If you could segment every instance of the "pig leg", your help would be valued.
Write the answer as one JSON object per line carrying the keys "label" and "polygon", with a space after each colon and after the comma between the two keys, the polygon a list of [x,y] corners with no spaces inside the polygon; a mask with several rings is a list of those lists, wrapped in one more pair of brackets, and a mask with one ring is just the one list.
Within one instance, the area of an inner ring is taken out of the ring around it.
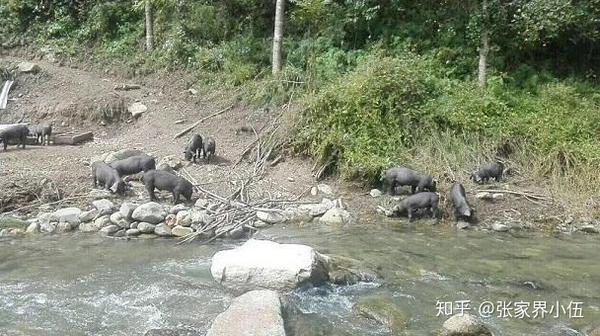
{"label": "pig leg", "polygon": [[412,214],[412,208],[410,207],[408,207],[407,212],[409,222],[411,222],[413,217]]}
{"label": "pig leg", "polygon": [[152,185],[148,185],[146,188],[149,195],[151,201],[157,201],[156,194],[155,196],[154,190],[154,186]]}
{"label": "pig leg", "polygon": [[179,203],[180,195],[180,193],[178,189],[176,188],[173,192],[173,204],[175,204]]}

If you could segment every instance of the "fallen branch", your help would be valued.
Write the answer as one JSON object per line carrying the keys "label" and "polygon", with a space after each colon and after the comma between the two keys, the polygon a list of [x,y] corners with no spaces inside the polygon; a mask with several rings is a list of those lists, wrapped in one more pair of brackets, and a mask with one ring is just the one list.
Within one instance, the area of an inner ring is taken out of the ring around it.
{"label": "fallen branch", "polygon": [[524,192],[515,191],[507,190],[502,190],[487,189],[483,190],[478,190],[477,192],[501,193],[511,194],[525,197],[526,198],[530,198],[545,201],[552,201],[552,200],[545,196],[541,195],[536,195]]}
{"label": "fallen branch", "polygon": [[186,134],[196,127],[201,123],[209,119],[224,113],[234,107],[234,105],[231,105],[221,110],[210,115],[199,120],[189,127],[185,129],[176,135],[175,135],[174,139],[176,139]]}

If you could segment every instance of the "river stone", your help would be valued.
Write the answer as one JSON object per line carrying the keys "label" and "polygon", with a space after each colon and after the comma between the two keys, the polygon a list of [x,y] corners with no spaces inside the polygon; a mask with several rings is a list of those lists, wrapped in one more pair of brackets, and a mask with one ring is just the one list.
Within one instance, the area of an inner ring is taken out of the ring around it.
{"label": "river stone", "polygon": [[178,225],[175,225],[171,230],[171,234],[178,237],[183,237],[195,231],[191,228]]}
{"label": "river stone", "polygon": [[40,66],[34,63],[30,62],[23,61],[25,62],[21,62],[18,64],[18,68],[19,72],[24,73],[30,73],[34,74],[40,71]]}
{"label": "river stone", "polygon": [[52,233],[55,231],[58,224],[57,222],[52,221],[48,222],[44,221],[45,222],[40,222],[40,231],[44,233]]}
{"label": "river stone", "polygon": [[329,259],[328,263],[329,281],[335,284],[342,285],[352,285],[362,281],[363,282],[375,282],[379,277],[376,273],[368,269],[358,260],[351,258],[336,255],[327,256]]}
{"label": "river stone", "polygon": [[212,223],[215,219],[214,216],[209,215],[207,211],[205,210],[191,209],[189,211],[191,223],[194,224],[208,225]]}
{"label": "river stone", "polygon": [[112,236],[118,238],[127,236],[126,235],[126,229],[121,229],[119,230],[112,235]]}
{"label": "river stone", "polygon": [[402,331],[406,328],[408,320],[404,313],[399,308],[396,304],[386,297],[373,296],[375,297],[367,297],[360,300],[353,308],[354,312],[359,315],[375,321],[389,328],[392,335],[400,335]]}
{"label": "river stone", "polygon": [[40,225],[37,221],[33,221],[35,222],[30,223],[26,230],[26,233],[38,233],[40,230]]}
{"label": "river stone", "polygon": [[176,213],[176,225],[182,226],[185,227],[189,227],[192,223],[190,212],[186,210],[183,210]]}
{"label": "river stone", "polygon": [[56,211],[52,214],[52,216],[55,221],[62,222],[67,222],[71,224],[76,224],[77,226],[80,222],[79,218],[82,211],[80,209],[73,207],[69,207],[71,208],[66,208],[60,209]]}
{"label": "river stone", "polygon": [[458,314],[451,317],[443,323],[443,329],[441,335],[446,336],[491,336],[492,334],[479,318],[469,314],[458,315]]}
{"label": "river stone", "polygon": [[100,213],[100,215],[105,215],[110,214],[115,210],[115,206],[114,203],[109,200],[105,199],[99,199],[101,200],[96,200],[92,202],[92,204]]}
{"label": "river stone", "polygon": [[180,204],[175,205],[172,207],[171,208],[169,212],[172,214],[177,214],[182,211],[187,210],[189,210],[189,206],[188,208],[185,204],[180,203]]}
{"label": "river stone", "polygon": [[118,225],[112,224],[107,226],[106,226],[101,229],[100,228],[100,233],[106,235],[110,235],[115,233],[120,230],[120,227]]}
{"label": "river stone", "polygon": [[332,208],[327,211],[323,216],[319,218],[320,222],[327,224],[347,224],[351,222],[352,218],[349,212],[345,210],[337,208]]}
{"label": "river stone", "polygon": [[465,230],[470,228],[471,225],[467,222],[463,221],[458,221],[456,224],[457,229],[461,230]]}
{"label": "river stone", "polygon": [[74,228],[78,227],[79,224],[72,224],[68,222],[59,222],[57,226],[55,231],[59,233],[63,233],[72,231]]}
{"label": "river stone", "polygon": [[584,225],[586,226],[582,226],[579,230],[585,233],[594,234],[598,234],[599,232],[598,228],[597,228],[593,225]]}
{"label": "river stone", "polygon": [[277,290],[292,289],[306,282],[319,283],[327,279],[327,266],[326,258],[309,246],[296,244],[281,244],[266,240],[250,239],[241,246],[234,249],[217,252],[212,258],[211,273],[214,279],[225,287],[238,292],[243,292],[258,288],[276,289]]}
{"label": "river stone", "polygon": [[163,221],[167,215],[167,213],[163,207],[159,204],[155,202],[148,202],[136,208],[132,214],[132,218],[138,221],[142,222],[146,222],[154,224],[157,224]]}
{"label": "river stone", "polygon": [[321,184],[317,185],[317,187],[318,192],[319,192],[326,195],[333,195],[333,191],[331,187],[326,184]]}
{"label": "river stone", "polygon": [[210,202],[206,199],[201,198],[196,201],[194,206],[197,207],[203,208],[207,208]]}
{"label": "river stone", "polygon": [[109,190],[99,189],[93,189],[89,192],[89,196],[94,199],[103,199],[115,197]]}
{"label": "river stone", "polygon": [[130,225],[130,222],[123,218],[120,212],[116,212],[111,215],[110,216],[110,222],[120,227],[121,228],[128,229]]}
{"label": "river stone", "polygon": [[145,222],[140,222],[137,226],[137,228],[140,232],[145,233],[154,233],[155,231],[155,226],[156,225]]}
{"label": "river stone", "polygon": [[160,236],[170,236],[172,235],[171,230],[171,228],[164,223],[159,223],[161,224],[156,225],[154,229],[154,233]]}
{"label": "river stone", "polygon": [[141,234],[141,232],[137,229],[127,229],[125,233],[127,237],[128,236],[137,236]]}
{"label": "river stone", "polygon": [[286,336],[282,314],[281,303],[277,292],[269,290],[253,290],[235,298],[226,311],[218,315],[213,322],[206,336]]}
{"label": "river stone", "polygon": [[258,220],[255,220],[252,226],[255,228],[264,228],[270,226],[271,224],[265,222],[257,219]]}
{"label": "river stone", "polygon": [[99,214],[99,213],[98,209],[93,209],[89,211],[82,212],[79,217],[80,221],[81,222],[85,223],[86,222],[90,222],[94,220]]}
{"label": "river stone", "polygon": [[370,194],[371,197],[376,198],[382,196],[382,192],[378,189],[372,189],[369,194]]}
{"label": "river stone", "polygon": [[133,219],[132,216],[134,211],[138,206],[139,205],[129,202],[125,202],[120,205],[119,213],[121,214],[122,218],[130,220]]}
{"label": "river stone", "polygon": [[137,227],[139,223],[140,222],[132,222],[129,226],[130,229],[137,229]]}
{"label": "river stone", "polygon": [[282,214],[277,211],[257,211],[256,213],[256,217],[260,220],[267,223],[272,224],[276,224],[285,221],[286,218]]}
{"label": "river stone", "polygon": [[492,230],[498,232],[506,232],[510,230],[510,227],[507,225],[501,223],[495,222],[492,225]]}

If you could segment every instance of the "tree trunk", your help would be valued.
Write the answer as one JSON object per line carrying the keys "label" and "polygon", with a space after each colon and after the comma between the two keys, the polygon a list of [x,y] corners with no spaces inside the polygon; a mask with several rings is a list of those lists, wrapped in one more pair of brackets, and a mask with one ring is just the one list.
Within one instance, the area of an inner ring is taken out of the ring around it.
{"label": "tree trunk", "polygon": [[282,64],[282,50],[283,30],[284,20],[285,0],[277,0],[276,5],[275,17],[274,30],[273,40],[272,71],[274,75],[279,73],[281,70]]}
{"label": "tree trunk", "polygon": [[146,39],[146,47],[147,51],[152,51],[154,47],[153,23],[152,7],[151,0],[145,0],[145,17]]}
{"label": "tree trunk", "polygon": [[487,59],[489,52],[489,46],[488,23],[488,19],[487,0],[482,0],[482,12],[483,20],[481,32],[481,44],[479,52],[478,82],[479,86],[483,88],[486,87],[487,81]]}

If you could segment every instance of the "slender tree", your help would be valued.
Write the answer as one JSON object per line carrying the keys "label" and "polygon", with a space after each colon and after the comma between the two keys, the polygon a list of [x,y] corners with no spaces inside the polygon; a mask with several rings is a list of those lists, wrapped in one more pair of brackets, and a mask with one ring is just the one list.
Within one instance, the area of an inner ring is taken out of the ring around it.
{"label": "slender tree", "polygon": [[487,0],[482,0],[482,15],[481,38],[481,45],[479,51],[478,81],[479,86],[483,88],[486,87],[487,81],[487,60],[490,48],[489,43],[489,34],[488,5]]}
{"label": "slender tree", "polygon": [[154,48],[154,44],[153,21],[153,15],[152,4],[151,0],[145,0],[145,17],[146,39],[146,47],[147,51],[152,51]]}
{"label": "slender tree", "polygon": [[283,32],[284,20],[285,0],[277,0],[276,3],[275,18],[273,39],[272,62],[272,73],[277,74],[281,71],[282,63],[282,48]]}

